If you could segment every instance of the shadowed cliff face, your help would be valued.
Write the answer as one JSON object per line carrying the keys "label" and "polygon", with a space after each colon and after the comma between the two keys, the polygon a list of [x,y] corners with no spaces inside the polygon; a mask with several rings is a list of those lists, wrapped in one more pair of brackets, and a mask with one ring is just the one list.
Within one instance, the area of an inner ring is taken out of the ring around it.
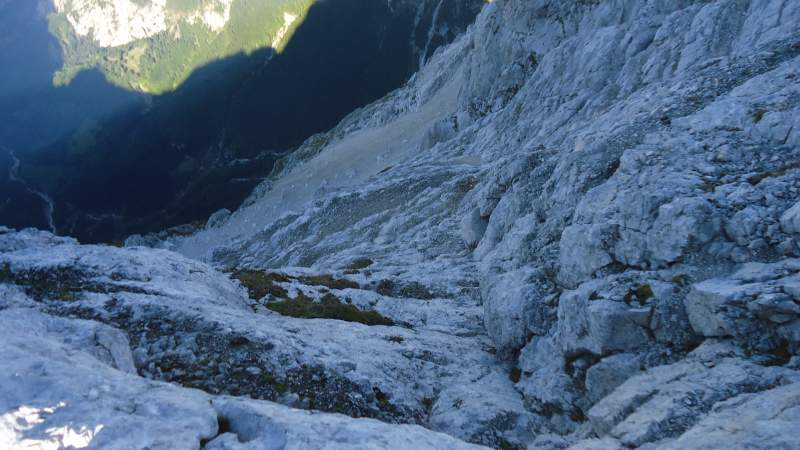
{"label": "shadowed cliff face", "polygon": [[[48,194],[55,203],[53,221],[59,233],[73,235],[85,241],[111,241],[132,233],[152,231],[205,218],[220,208],[234,209],[270,171],[277,156],[284,154],[313,134],[329,128],[347,114],[401,85],[437,47],[451,40],[471,22],[484,2],[469,0],[366,2],[354,0],[328,0],[314,5],[279,55],[271,48],[218,60],[197,70],[175,92],[151,97],[121,91],[99,81],[89,85],[108,90],[126,100],[109,113],[83,115],[55,138],[26,147],[24,139],[9,143],[21,161],[18,174],[32,189]],[[29,198],[26,209],[36,212],[13,218],[0,208],[0,224],[41,226],[43,206],[32,206]],[[58,93],[75,92],[81,81],[100,75],[87,71]],[[0,201],[12,206],[21,200],[4,188]],[[81,104],[77,99],[67,105]]]}

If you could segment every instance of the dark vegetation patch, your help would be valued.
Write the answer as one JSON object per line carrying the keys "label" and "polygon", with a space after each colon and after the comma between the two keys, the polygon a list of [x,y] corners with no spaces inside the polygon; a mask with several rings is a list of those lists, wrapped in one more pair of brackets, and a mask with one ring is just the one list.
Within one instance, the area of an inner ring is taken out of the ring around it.
{"label": "dark vegetation patch", "polygon": [[800,162],[792,162],[794,163],[787,164],[777,169],[771,171],[767,171],[748,177],[747,180],[751,185],[758,185],[762,181],[768,178],[773,178],[782,176],[786,175],[790,171],[800,169]]}
{"label": "dark vegetation patch", "polygon": [[502,450],[520,450],[523,448],[519,446],[518,446],[503,438],[499,438],[497,442],[498,448]]}
{"label": "dark vegetation patch", "polygon": [[167,229],[158,233],[158,237],[164,240],[177,237],[189,237],[195,234],[204,228],[205,223],[201,221],[197,220],[189,223],[178,225]]}
{"label": "dark vegetation patch", "polygon": [[322,275],[302,276],[297,279],[305,284],[315,286],[323,286],[332,289],[360,289],[360,285],[353,281],[345,279],[338,279],[328,274]]}
{"label": "dark vegetation patch", "polygon": [[714,193],[719,184],[718,182],[709,180],[704,180],[701,186],[701,189],[706,193]]}
{"label": "dark vegetation patch", "polygon": [[288,298],[288,291],[278,283],[288,283],[295,280],[310,286],[322,287],[330,289],[359,289],[360,285],[353,281],[334,277],[328,274],[304,276],[297,277],[276,272],[272,272],[244,269],[232,271],[232,277],[240,281],[243,286],[245,286],[251,299],[255,300],[259,300],[270,294],[275,298],[284,299]]}
{"label": "dark vegetation patch", "polygon": [[769,353],[770,359],[764,364],[767,366],[782,366],[788,363],[793,356],[790,350],[789,346],[789,342],[785,339],[781,339],[778,343]]}
{"label": "dark vegetation patch", "polygon": [[250,270],[238,270],[233,273],[233,278],[237,279],[247,289],[249,297],[254,300],[259,300],[270,294],[277,298],[287,298],[288,294],[287,290],[276,283],[285,283],[291,281],[287,276],[279,273]]}
{"label": "dark vegetation patch", "polygon": [[367,258],[358,258],[350,263],[345,269],[352,270],[361,270],[366,268],[370,266],[374,263],[371,259]]}
{"label": "dark vegetation patch", "polygon": [[378,284],[376,288],[376,292],[382,295],[389,297],[414,298],[414,299],[429,300],[437,297],[436,295],[424,285],[415,281],[403,283],[399,283],[389,279],[383,279]]}
{"label": "dark vegetation patch", "polygon": [[[394,325],[394,322],[375,311],[364,311],[351,304],[349,299],[341,300],[327,289],[360,289],[359,285],[351,280],[336,278],[328,274],[297,277],[280,273],[251,270],[235,270],[231,276],[236,279],[246,288],[251,299],[257,302],[269,296],[271,301],[259,302],[269,309],[282,315],[298,318],[313,319],[329,319],[360,323],[367,325]],[[293,298],[289,298],[289,292],[279,283],[288,283],[293,281],[298,281],[310,286],[318,287],[318,292],[323,295],[320,300],[316,301],[301,291]]]}
{"label": "dark vegetation patch", "polygon": [[654,294],[652,288],[649,284],[642,284],[636,288],[631,290],[626,294],[624,298],[624,302],[628,305],[630,305],[634,299],[639,303],[640,306],[644,306],[649,299],[653,298]]}
{"label": "dark vegetation patch", "polygon": [[27,295],[39,302],[45,298],[62,301],[72,301],[76,299],[76,294],[83,290],[82,286],[87,283],[81,273],[69,267],[60,267],[44,269],[32,269],[16,272],[12,270],[9,264],[5,263],[0,268],[0,283],[14,284],[22,287]]}
{"label": "dark vegetation patch", "polygon": [[0,267],[0,283],[17,285],[23,288],[26,294],[37,301],[42,301],[47,299],[68,302],[77,300],[79,294],[85,292],[109,294],[123,292],[143,294],[148,294],[147,290],[136,287],[97,282],[89,279],[85,273],[72,267],[54,267],[34,268],[18,271],[14,271],[8,263],[3,263]]}
{"label": "dark vegetation patch", "polygon": [[330,319],[361,323],[367,325],[381,325],[392,326],[394,322],[375,311],[363,311],[353,305],[344,303],[330,293],[323,296],[319,302],[315,302],[301,292],[296,298],[282,301],[266,303],[266,308],[286,316],[308,319]]}
{"label": "dark vegetation patch", "polygon": [[688,285],[690,281],[688,276],[684,274],[676,274],[678,275],[674,275],[671,279],[672,283],[678,286],[683,287]]}
{"label": "dark vegetation patch", "polygon": [[572,378],[582,390],[585,386],[585,380],[588,369],[600,361],[601,357],[588,351],[581,351],[564,357],[564,372]]}
{"label": "dark vegetation patch", "polygon": [[375,396],[375,398],[379,404],[384,405],[384,406],[389,404],[389,402],[390,396],[382,391],[381,389],[377,387],[373,387],[373,391]]}
{"label": "dark vegetation patch", "polygon": [[510,371],[509,378],[513,383],[517,383],[520,381],[522,373],[521,369],[517,367],[515,367]]}

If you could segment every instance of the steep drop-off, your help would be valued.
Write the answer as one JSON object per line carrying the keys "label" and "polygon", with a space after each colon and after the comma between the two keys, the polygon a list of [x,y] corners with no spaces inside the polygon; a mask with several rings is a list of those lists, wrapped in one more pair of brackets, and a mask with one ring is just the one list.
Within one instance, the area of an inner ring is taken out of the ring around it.
{"label": "steep drop-off", "polygon": [[54,84],[61,85],[68,84],[80,71],[97,67],[113,83],[124,88],[154,94],[175,90],[197,69],[211,62],[243,52],[250,53],[262,49],[282,50],[296,29],[304,20],[314,0],[277,0],[261,1],[239,0],[147,0],[143,1],[123,0],[108,2],[101,0],[54,0],[54,12],[48,18],[51,32],[57,37],[63,53],[63,66],[54,76]]}
{"label": "steep drop-off", "polygon": [[[270,46],[217,59],[198,68],[161,53],[152,56],[159,65],[190,71],[191,75],[174,90],[157,96],[147,96],[105,115],[87,117],[59,139],[37,148],[13,148],[21,161],[20,175],[35,190],[47,193],[55,203],[54,221],[59,234],[75,236],[85,242],[107,242],[119,240],[132,233],[152,231],[204,219],[219,208],[235,209],[270,170],[275,159],[288,152],[312,134],[330,128],[345,115],[399,87],[436,48],[458,36],[473,19],[484,2],[480,0],[373,1],[329,0],[314,3],[298,17],[279,45],[279,54]],[[183,35],[179,40],[161,43],[170,52],[183,45],[210,52],[217,42],[229,43],[231,34],[243,39],[249,28],[237,27],[233,16],[231,24],[208,42]],[[107,57],[93,46],[86,51],[103,62],[100,67],[123,60],[124,56]],[[249,2],[244,0],[233,3],[231,14],[237,12],[236,5],[280,5],[298,2]],[[91,73],[86,72],[60,91],[69,92]],[[75,63],[67,47],[64,65]],[[125,53],[130,50],[124,46],[105,50]],[[28,224],[41,223],[38,216]],[[151,39],[164,38],[164,31]]]}
{"label": "steep drop-off", "polygon": [[[92,410],[104,416],[81,421],[99,443],[129,443],[124,431],[141,422],[143,445],[164,445],[159,423],[148,423],[136,399],[146,392],[167,412],[189,395],[193,401],[166,420],[188,437],[178,442],[188,448],[308,447],[455,448],[443,435],[500,449],[620,449],[798,448],[800,391],[800,3],[790,0],[620,0],[598,1],[498,0],[486,6],[466,35],[438,51],[403,88],[350,115],[330,131],[314,136],[286,158],[233,215],[215,215],[201,232],[184,237],[132,236],[124,249],[85,245],[37,231],[0,234],[1,321],[26,324],[17,340],[0,340],[12,356],[6,363],[37,376],[20,380],[5,370],[3,384],[15,387],[0,403],[14,417],[34,418],[9,426],[15,439],[42,439],[36,432]],[[94,381],[70,388],[58,371],[68,350],[81,358],[69,368],[71,379],[91,373]],[[40,413],[17,405],[55,405],[61,396],[70,400],[33,426]],[[351,416],[308,415],[270,402]],[[159,383],[164,381],[205,391],[201,393]],[[342,423],[339,434],[331,432],[333,418]]]}

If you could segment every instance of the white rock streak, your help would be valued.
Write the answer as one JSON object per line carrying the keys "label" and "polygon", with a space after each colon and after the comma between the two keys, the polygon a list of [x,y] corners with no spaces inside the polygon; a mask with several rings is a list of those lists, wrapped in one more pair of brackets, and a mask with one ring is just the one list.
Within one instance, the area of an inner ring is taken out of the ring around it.
{"label": "white rock streak", "polygon": [[65,14],[75,33],[79,36],[85,37],[89,36],[101,47],[115,47],[122,46],[141,39],[145,39],[167,30],[177,18],[191,24],[203,23],[214,32],[220,32],[229,21],[231,8],[233,0],[216,0],[206,3],[202,9],[183,15],[178,14],[172,15],[167,7],[166,0],[151,0],[143,5],[132,0],[118,0],[111,2],[103,2],[96,0],[53,0],[56,12]]}
{"label": "white rock streak", "polygon": [[202,21],[208,28],[214,32],[220,32],[226,25],[230,18],[231,6],[234,0],[217,0],[213,2],[207,3],[202,10],[194,13],[189,17],[188,22],[194,24]]}
{"label": "white rock streak", "polygon": [[98,2],[94,0],[55,0],[54,4],[57,12],[65,13],[76,34],[80,36],[90,36],[100,47],[115,47],[124,45],[136,40],[150,37],[167,29],[166,10],[166,0],[153,0],[149,3],[144,5],[137,4],[131,0],[120,0],[112,2]]}
{"label": "white rock streak", "polygon": [[279,29],[275,35],[271,44],[272,48],[277,50],[282,43],[288,32],[293,23],[297,20],[298,16],[284,11],[283,18],[284,16],[284,22],[283,26]]}

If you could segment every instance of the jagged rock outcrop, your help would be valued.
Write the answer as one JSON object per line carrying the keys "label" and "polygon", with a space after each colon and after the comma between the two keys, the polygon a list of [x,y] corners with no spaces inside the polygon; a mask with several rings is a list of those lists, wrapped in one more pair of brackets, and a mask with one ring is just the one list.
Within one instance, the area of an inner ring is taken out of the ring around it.
{"label": "jagged rock outcrop", "polygon": [[[419,424],[468,441],[500,448],[795,448],[800,362],[798,207],[800,187],[800,4],[789,0],[624,0],[592,1],[506,0],[489,3],[467,35],[439,51],[406,87],[348,117],[332,131],[308,140],[229,218],[190,237],[174,237],[160,245],[235,273],[266,273],[270,281],[249,301],[236,283],[205,265],[159,250],[83,247],[43,235],[9,234],[1,245],[5,282],[28,306],[55,315],[78,314],[126,331],[140,374],[162,379],[188,349],[200,348],[214,364],[215,389],[201,373],[198,387],[212,393],[246,394],[301,406]],[[57,268],[54,246],[80,257],[60,265],[84,265],[80,295],[66,302],[42,297],[25,281],[38,260]],[[328,292],[363,311],[373,310],[392,323],[372,327],[322,319],[290,318],[266,311],[323,308]],[[160,294],[134,270],[111,282],[99,275],[129,262],[170,276]],[[276,375],[286,392],[259,395],[251,383],[235,381],[250,366]],[[303,403],[309,394],[292,377],[294,364],[316,367],[313,392],[325,402]],[[158,318],[172,319],[178,328],[142,327]],[[325,275],[342,282],[321,290],[313,278]],[[235,337],[257,361],[231,351]],[[34,250],[24,250],[19,241],[37,242]],[[117,294],[121,285],[145,290]]]}

